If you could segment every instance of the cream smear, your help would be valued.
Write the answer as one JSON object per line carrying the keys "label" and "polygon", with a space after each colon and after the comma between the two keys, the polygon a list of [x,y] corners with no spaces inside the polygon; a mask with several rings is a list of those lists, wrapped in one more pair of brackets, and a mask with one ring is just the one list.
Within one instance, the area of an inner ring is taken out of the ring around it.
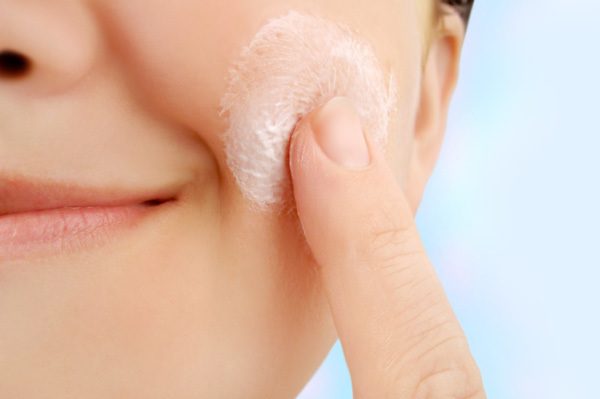
{"label": "cream smear", "polygon": [[384,145],[387,139],[388,125],[396,99],[395,84],[392,74],[386,77],[371,46],[347,27],[319,17],[292,11],[285,15],[269,21],[261,28],[241,54],[229,71],[228,88],[221,101],[222,114],[228,117],[228,128],[224,135],[227,162],[243,194],[260,208],[265,209],[284,202],[290,187],[287,154],[290,136],[298,120],[311,111],[336,96],[346,96],[354,105],[363,123],[363,127],[378,145]]}

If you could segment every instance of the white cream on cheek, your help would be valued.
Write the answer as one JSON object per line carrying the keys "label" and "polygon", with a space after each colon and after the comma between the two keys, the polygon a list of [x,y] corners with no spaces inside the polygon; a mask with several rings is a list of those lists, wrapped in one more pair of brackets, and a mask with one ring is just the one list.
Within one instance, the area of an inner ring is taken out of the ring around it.
{"label": "white cream on cheek", "polygon": [[377,144],[384,145],[387,138],[389,121],[396,100],[395,83],[392,74],[386,77],[371,46],[348,28],[321,18],[292,11],[284,16],[269,21],[257,33],[230,70],[228,88],[221,101],[222,113],[228,117],[228,128],[224,135],[227,162],[243,194],[262,210],[283,202],[289,189],[287,161],[288,142],[294,127],[299,119],[334,96],[343,95],[352,101],[361,118],[364,128]]}

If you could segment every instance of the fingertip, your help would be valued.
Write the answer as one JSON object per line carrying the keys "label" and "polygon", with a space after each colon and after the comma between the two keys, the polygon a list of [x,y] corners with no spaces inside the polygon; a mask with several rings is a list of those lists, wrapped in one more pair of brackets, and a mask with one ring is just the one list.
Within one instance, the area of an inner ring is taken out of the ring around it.
{"label": "fingertip", "polygon": [[344,97],[334,97],[312,114],[310,121],[317,142],[326,157],[339,166],[351,170],[365,169],[370,163],[371,159],[361,120],[352,102]]}
{"label": "fingertip", "polygon": [[338,96],[332,98],[324,104],[318,107],[299,120],[290,137],[289,154],[289,165],[293,178],[295,172],[308,167],[311,162],[318,163],[328,170],[332,168],[341,170],[356,171],[368,168],[373,160],[371,156],[372,144],[363,130],[361,120],[352,102],[345,97]]}

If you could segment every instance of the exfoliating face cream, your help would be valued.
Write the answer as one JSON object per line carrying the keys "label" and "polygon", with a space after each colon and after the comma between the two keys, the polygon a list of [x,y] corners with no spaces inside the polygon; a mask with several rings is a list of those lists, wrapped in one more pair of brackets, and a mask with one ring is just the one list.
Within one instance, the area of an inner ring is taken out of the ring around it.
{"label": "exfoliating face cream", "polygon": [[376,57],[372,47],[347,27],[318,17],[293,11],[283,16],[269,21],[261,28],[241,54],[229,71],[228,88],[221,101],[222,112],[228,119],[228,128],[224,135],[227,162],[243,194],[261,209],[282,203],[289,186],[287,163],[288,142],[296,123],[306,114],[336,96],[345,96],[352,102],[361,119],[363,127],[376,144],[382,145],[386,142],[390,117],[396,100],[395,83],[392,75],[386,76]]}

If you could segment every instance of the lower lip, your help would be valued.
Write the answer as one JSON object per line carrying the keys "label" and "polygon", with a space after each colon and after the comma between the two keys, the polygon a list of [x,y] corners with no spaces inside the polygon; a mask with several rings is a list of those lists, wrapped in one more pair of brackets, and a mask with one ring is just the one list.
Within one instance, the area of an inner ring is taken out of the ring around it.
{"label": "lower lip", "polygon": [[31,256],[35,254],[62,253],[75,251],[93,243],[108,239],[115,229],[131,226],[154,207],[141,204],[136,205],[101,207],[69,207],[4,215],[0,216],[0,261]]}

